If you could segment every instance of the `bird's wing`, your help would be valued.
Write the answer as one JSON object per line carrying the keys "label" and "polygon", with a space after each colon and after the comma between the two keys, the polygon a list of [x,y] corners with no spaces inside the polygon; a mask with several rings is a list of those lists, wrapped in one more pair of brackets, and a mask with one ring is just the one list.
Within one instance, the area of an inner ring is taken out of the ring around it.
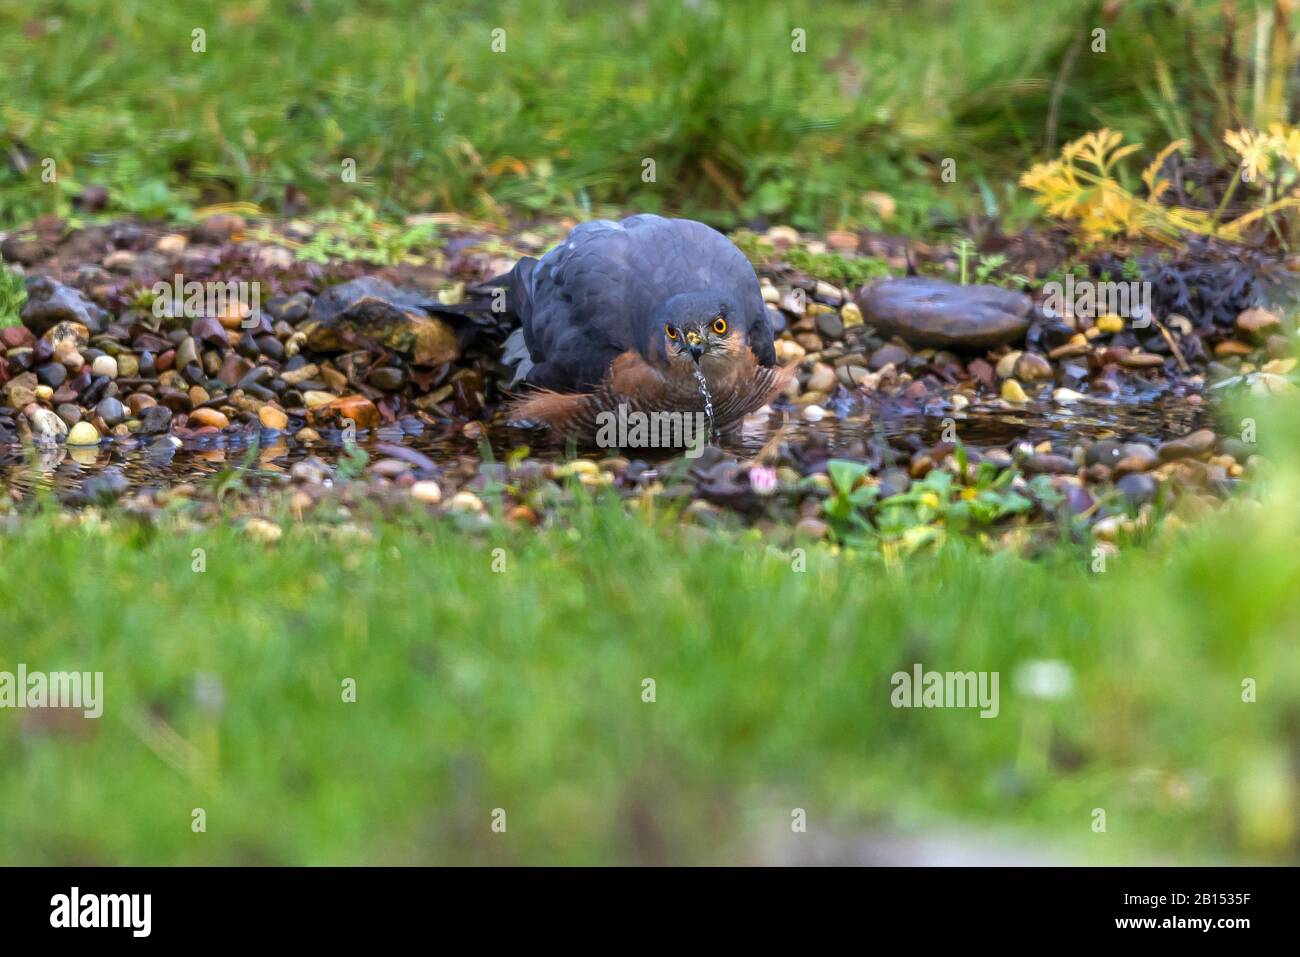
{"label": "bird's wing", "polygon": [[528,381],[540,386],[563,390],[590,389],[600,382],[616,356],[632,348],[643,351],[647,344],[639,341],[635,331],[646,326],[641,314],[653,310],[659,301],[653,275],[646,268],[650,244],[620,223],[597,221],[576,226],[565,242],[542,257],[531,275],[531,315],[524,321],[525,339],[535,364]]}

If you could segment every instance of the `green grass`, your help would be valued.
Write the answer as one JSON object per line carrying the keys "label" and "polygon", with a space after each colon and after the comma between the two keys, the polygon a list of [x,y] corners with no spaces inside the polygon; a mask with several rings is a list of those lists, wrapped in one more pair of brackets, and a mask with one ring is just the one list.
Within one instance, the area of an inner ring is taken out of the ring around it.
{"label": "green grass", "polygon": [[[1049,145],[1107,123],[1158,146],[1191,129],[1205,147],[1217,144],[1222,122],[1242,118],[1227,107],[1251,82],[1253,45],[1243,41],[1236,87],[1216,89],[1213,72],[1222,59],[1214,39],[1225,26],[1215,3],[1131,2],[1108,20],[1082,0],[881,3],[701,2],[650,0],[613,13],[569,0],[513,0],[477,5],[317,0],[310,4],[199,2],[176,5],[133,0],[29,0],[0,10],[0,225],[63,209],[83,185],[108,185],[111,211],[182,217],[196,205],[239,198],[277,209],[291,183],[321,208],[346,208],[358,197],[387,218],[412,210],[456,208],[480,215],[679,209],[724,225],[763,216],[805,227],[879,223],[863,193],[884,191],[898,199],[897,231],[952,225],[969,214],[1028,213],[1014,177]],[[1106,54],[1085,51],[1062,73],[1068,47],[1101,20],[1110,30]],[[957,160],[957,182],[943,183],[938,168],[945,158]],[[193,30],[206,30],[206,52],[192,52]],[[505,29],[505,52],[492,52],[492,30]],[[356,183],[341,180],[344,160],[356,160]],[[792,52],[794,29],[805,30],[806,53]],[[56,161],[57,182],[41,179],[46,157]],[[656,161],[656,182],[641,179],[646,157]],[[1194,50],[1170,38],[1197,36]],[[1234,25],[1249,40],[1253,22]]]}
{"label": "green grass", "polygon": [[21,325],[21,312],[27,297],[25,285],[21,277],[13,273],[0,264],[0,327]]}
{"label": "green grass", "polygon": [[[104,671],[106,711],[87,737],[31,720],[32,712],[0,711],[0,863],[695,862],[746,860],[789,829],[790,808],[806,808],[815,833],[843,838],[885,829],[1018,828],[1042,846],[1084,861],[1296,860],[1296,711],[1300,706],[1300,564],[1293,508],[1277,514],[1244,503],[1187,535],[1124,551],[1097,575],[1082,548],[1031,561],[957,543],[892,569],[875,558],[811,550],[805,571],[755,539],[672,534],[600,507],[578,511],[569,529],[485,537],[423,522],[383,523],[364,545],[293,524],[278,547],[254,545],[225,524],[203,533],[152,532],[127,521],[73,528],[49,518],[29,520],[0,538],[0,669]],[[892,709],[889,676],[917,662],[936,670],[1000,671],[1001,715],[989,721],[971,712]],[[1027,699],[1013,687],[1018,666],[1043,658],[1067,663],[1076,692],[1054,703]],[[1240,701],[1242,678],[1258,680],[1259,703]],[[195,690],[202,680],[224,689],[220,705]],[[507,834],[489,830],[496,807],[508,811]],[[206,809],[207,833],[190,832],[194,807]],[[1091,833],[1091,812],[1106,809],[1108,832]],[[357,702],[342,702],[343,679],[356,679]],[[645,677],[657,682],[655,703],[641,701]],[[206,572],[192,571],[194,548],[206,549]]]}

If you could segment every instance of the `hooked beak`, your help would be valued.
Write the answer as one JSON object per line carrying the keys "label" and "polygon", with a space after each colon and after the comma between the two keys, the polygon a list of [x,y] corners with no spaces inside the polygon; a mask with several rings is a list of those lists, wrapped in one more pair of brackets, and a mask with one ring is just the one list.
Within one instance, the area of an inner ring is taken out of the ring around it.
{"label": "hooked beak", "polygon": [[697,333],[692,331],[685,334],[685,339],[688,350],[693,360],[698,363],[704,351],[704,344],[701,336]]}

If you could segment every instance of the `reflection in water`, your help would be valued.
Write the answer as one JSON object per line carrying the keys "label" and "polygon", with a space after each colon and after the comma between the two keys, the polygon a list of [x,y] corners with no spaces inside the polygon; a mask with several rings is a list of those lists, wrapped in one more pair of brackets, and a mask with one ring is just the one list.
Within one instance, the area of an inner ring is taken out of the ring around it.
{"label": "reflection in water", "polygon": [[[1211,417],[1206,409],[1188,404],[1181,396],[1149,396],[1102,401],[1092,400],[1064,406],[1047,402],[1016,408],[974,405],[962,412],[928,412],[882,399],[856,415],[809,423],[792,414],[774,414],[766,421],[749,420],[744,431],[725,443],[738,455],[755,454],[782,424],[793,441],[816,431],[825,437],[832,451],[866,435],[881,434],[889,438],[915,433],[928,443],[938,441],[946,418],[951,416],[962,441],[977,448],[1004,447],[1015,440],[1050,441],[1059,446],[1104,437],[1157,442],[1201,428]],[[27,449],[0,446],[0,485],[24,494],[39,488],[60,492],[78,488],[86,477],[109,465],[120,467],[133,490],[168,487],[187,482],[202,484],[227,468],[240,468],[250,456],[252,436],[246,432],[212,436],[185,447],[171,448],[164,442],[137,445],[107,444],[94,448]],[[294,463],[313,455],[334,463],[342,449],[341,435],[335,432],[308,446],[281,435],[256,451],[244,483],[252,489],[282,482]],[[414,420],[405,420],[406,426],[388,426],[361,440],[362,449],[384,442],[409,446],[441,464],[457,456],[479,454],[478,442],[465,437],[456,426],[428,427]],[[499,457],[524,444],[541,457],[561,457],[564,448],[540,443],[536,434],[503,426],[487,431],[493,454]]]}

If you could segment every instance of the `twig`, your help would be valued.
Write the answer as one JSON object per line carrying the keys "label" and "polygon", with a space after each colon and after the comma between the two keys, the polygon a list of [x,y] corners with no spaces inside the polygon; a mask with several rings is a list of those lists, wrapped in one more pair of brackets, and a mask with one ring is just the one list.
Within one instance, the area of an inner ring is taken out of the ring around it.
{"label": "twig", "polygon": [[1152,315],[1152,320],[1169,346],[1180,368],[1183,373],[1188,373],[1190,368],[1176,342],[1165,326]]}

